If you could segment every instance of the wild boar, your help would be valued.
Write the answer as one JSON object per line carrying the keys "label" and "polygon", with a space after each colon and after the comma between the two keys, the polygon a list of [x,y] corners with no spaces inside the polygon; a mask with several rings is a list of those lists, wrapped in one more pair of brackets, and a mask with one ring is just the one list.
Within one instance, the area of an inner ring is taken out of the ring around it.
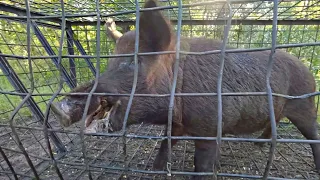
{"label": "wild boar", "polygon": [[[231,134],[235,135],[250,134],[262,130],[267,127],[260,138],[270,138],[270,122],[267,96],[223,96],[222,100],[223,106],[223,134]],[[232,53],[226,53],[222,86],[222,92],[265,92],[267,67],[270,51]],[[173,137],[182,135],[215,137],[217,133],[217,96],[181,96],[175,105],[172,132]],[[316,87],[314,78],[307,68],[298,58],[280,50],[276,50],[275,54],[270,83],[274,93],[284,94],[295,96],[315,92]],[[176,91],[183,93],[206,93],[217,92],[217,82],[220,63],[220,54],[212,54],[208,55],[186,55],[181,58],[178,80],[179,84]],[[139,73],[136,93],[143,94],[170,94],[173,78],[173,67],[176,57],[173,53],[160,55],[138,56]],[[176,51],[176,36],[170,23],[159,11],[145,11],[140,14],[139,31],[139,52]],[[286,117],[296,126],[306,139],[317,140],[318,138],[315,102],[314,97],[303,99],[288,99],[280,97],[274,97],[274,110],[277,123],[282,118]],[[98,85],[95,92],[100,93],[110,93],[129,94],[132,88],[135,64],[133,57],[119,57],[109,61],[107,69],[98,79]],[[169,97],[134,97],[128,121],[127,126],[138,123],[167,125],[168,121]],[[83,112],[87,96],[66,96],[62,101],[53,105],[53,109],[62,119],[62,124],[68,126],[80,120]],[[216,141],[195,140],[195,146],[194,163],[196,172],[212,172],[212,168],[217,159],[216,154]],[[124,117],[129,97],[109,96],[105,97],[110,109],[110,125],[115,132],[122,129]],[[205,38],[182,38],[181,43],[193,52],[199,52],[222,49],[222,42]],[[116,42],[115,54],[125,54],[134,53],[136,30],[125,33],[118,38]],[[154,164],[154,169],[163,169],[167,160],[167,140],[163,140]],[[320,170],[320,144],[310,144],[313,152],[316,169]],[[99,105],[101,97],[93,96],[89,106],[88,114],[94,112]],[[75,88],[72,92],[90,92],[94,83],[93,81]],[[147,0],[145,8],[157,7],[155,0]],[[194,179],[203,179],[209,177],[195,176]],[[172,140],[172,146],[178,141]]]}

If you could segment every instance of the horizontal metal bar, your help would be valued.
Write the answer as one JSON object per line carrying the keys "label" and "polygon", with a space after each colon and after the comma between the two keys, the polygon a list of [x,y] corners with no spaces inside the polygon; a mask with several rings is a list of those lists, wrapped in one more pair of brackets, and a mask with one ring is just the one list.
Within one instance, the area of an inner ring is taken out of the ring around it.
{"label": "horizontal metal bar", "polygon": [[[314,96],[320,95],[320,91],[316,91],[318,92],[309,93],[298,96],[294,96],[281,94],[277,93],[272,93],[272,96],[285,98],[288,99],[303,99],[308,98]],[[265,96],[268,94],[265,92],[230,92],[228,93],[221,93],[223,97],[224,96]],[[175,93],[175,96],[187,96],[191,97],[210,96],[217,96],[217,93]],[[169,95],[171,94],[134,94],[135,97],[162,97],[162,98],[171,96]],[[130,94],[125,94],[105,93],[92,93],[92,95],[105,96],[118,96],[120,97],[125,96],[130,96]],[[89,93],[60,93],[57,95],[63,96],[67,95],[70,96],[89,95]],[[0,93],[4,94],[13,95],[26,95],[27,93],[10,92],[4,91],[0,91]],[[52,93],[35,93],[30,96],[51,96],[54,94]]]}
{"label": "horizontal metal bar", "polygon": [[[185,19],[183,20],[182,21],[182,25],[225,25],[227,20],[223,19],[211,20],[191,20]],[[231,23],[233,25],[272,25],[272,20],[261,20],[241,19],[233,19]],[[316,25],[320,24],[320,19],[312,19],[308,20],[278,20],[278,25]],[[94,26],[96,25],[96,21],[74,21],[70,23],[72,24],[70,25],[77,26],[83,26],[87,25]],[[124,26],[135,25],[135,21],[131,21],[127,20],[128,21],[115,21],[116,24],[120,26]],[[178,23],[178,20],[171,20],[171,23],[175,25]]]}
{"label": "horizontal metal bar", "polygon": [[[127,134],[125,135],[117,133],[83,133],[88,136],[93,136],[114,137],[124,137],[122,136],[129,138],[138,139],[163,140],[169,138],[166,136],[153,136],[141,135]],[[222,137],[221,139],[222,141],[237,142],[270,142],[273,140],[269,139],[246,138],[234,137],[235,138],[228,137]],[[320,140],[295,139],[277,139],[276,143],[296,143],[315,144],[320,144]],[[216,137],[206,137],[180,136],[171,136],[171,139],[184,140],[204,140],[213,141],[217,139]],[[62,133],[75,134],[79,135],[81,133],[78,131],[70,130],[66,130],[54,128],[48,129],[49,132],[55,132]],[[43,131],[43,128],[32,127],[20,126],[13,126],[13,127],[21,129],[26,129],[39,131]],[[0,127],[7,127],[10,125],[6,124],[0,124]]]}
{"label": "horizontal metal bar", "polygon": [[[180,7],[184,8],[201,6],[217,4],[225,3],[228,1],[226,0],[217,0],[213,1],[210,1],[194,3],[186,4],[184,4]],[[178,6],[157,6],[159,7],[149,8],[144,8],[139,10],[139,12],[151,11],[158,10],[164,10],[181,8]],[[117,15],[132,14],[136,13],[136,10],[126,10],[126,11],[104,14],[99,14],[100,18],[107,17],[115,16]],[[85,14],[70,14],[64,16],[67,18],[77,18],[92,17],[96,17],[98,13],[89,13]],[[63,16],[61,15],[50,15],[46,16],[40,15],[42,16],[31,16],[31,19],[50,19],[57,20],[57,18],[61,18]],[[261,0],[229,0],[228,2],[233,4],[242,3],[246,3],[261,2]],[[25,16],[18,16],[20,17],[15,17],[18,18],[28,18]],[[264,0],[262,1],[268,2],[272,2],[272,0]],[[73,21],[68,21],[71,22]]]}
{"label": "horizontal metal bar", "polygon": [[[225,19],[207,20],[195,20],[185,19],[183,20],[182,21],[182,25],[223,25],[227,24]],[[296,20],[278,20],[278,25],[316,25],[320,24],[320,20],[318,19],[310,19],[302,20],[298,19]],[[231,23],[233,25],[272,25],[272,20],[262,20],[242,19],[233,19]],[[96,26],[97,22],[95,21],[68,21],[68,25],[69,24],[73,26]],[[125,20],[123,21],[115,21],[116,24],[120,26],[124,26],[135,25],[135,21]],[[16,21],[21,21],[26,18],[24,18],[13,16],[4,15],[0,15],[0,19],[8,19]],[[42,23],[38,25],[48,26],[52,26],[54,28],[58,28],[58,26],[45,23],[37,21],[37,23]],[[172,25],[176,25],[178,21],[176,20],[171,20]]]}
{"label": "horizontal metal bar", "polygon": [[[311,46],[318,46],[320,45],[320,41],[318,42],[301,43],[293,44],[288,44],[279,45],[275,48],[277,49],[288,48],[300,47]],[[240,53],[245,52],[264,51],[272,49],[269,47],[263,47],[265,48],[261,48],[241,49],[234,49],[236,48],[226,50],[226,53]],[[203,55],[216,54],[221,53],[221,50],[212,50],[210,51],[200,51],[196,52],[184,51],[180,51],[180,54],[191,55]],[[139,56],[158,55],[169,54],[173,54],[177,52],[173,51],[160,51],[158,52],[154,52],[138,53]],[[108,58],[127,57],[131,57],[135,55],[133,54],[115,54],[111,55],[100,55],[101,58]],[[76,58],[95,58],[98,56],[88,55],[64,55],[66,56],[62,56],[62,58],[67,58],[71,57]],[[56,56],[33,56],[32,59],[38,59],[47,58],[58,57]],[[11,55],[1,54],[0,52],[0,56],[7,56],[25,59],[27,58],[24,56]]]}
{"label": "horizontal metal bar", "polygon": [[[5,16],[7,15],[1,15],[0,13],[0,19],[5,19],[3,20],[9,21],[21,23],[26,23],[26,19],[18,19],[14,17],[16,16],[12,16],[8,18],[8,17]],[[51,28],[57,29],[61,29],[60,25],[51,24],[42,22],[35,20],[33,21],[35,22],[40,26]]]}
{"label": "horizontal metal bar", "polygon": [[[16,14],[20,17],[26,17],[24,18],[14,18],[16,19],[27,19],[26,12],[27,12],[26,9],[25,9],[8,4],[1,2],[0,3],[0,9],[1,11],[10,12]],[[31,11],[30,13],[31,17],[36,17],[34,16],[41,17],[45,17],[46,15],[42,13],[36,12]],[[61,20],[58,18],[48,18],[47,20],[57,23],[61,24]],[[11,18],[7,16],[2,16],[5,17],[8,19],[12,19],[15,17],[11,16],[12,18]],[[1,19],[1,15],[0,17]]]}
{"label": "horizontal metal bar", "polygon": [[[296,47],[315,46],[320,46],[320,41],[318,42],[302,43],[278,45],[275,49],[292,48]],[[234,48],[232,49],[228,49],[224,52],[229,53],[234,53],[251,52],[262,51],[271,50],[271,47],[265,47],[263,48],[240,49],[236,49]],[[221,53],[221,50],[214,50],[210,51],[195,52],[185,51],[180,51],[180,54],[189,55],[203,55],[216,54]],[[177,52],[175,51],[161,51],[157,52],[138,53],[139,56],[145,56],[169,54],[174,54]],[[100,58],[108,58],[127,57],[132,57],[135,55],[133,54],[114,54],[110,55],[99,55]],[[61,57],[64,58],[71,58],[69,57],[76,58],[95,58],[98,56],[88,55],[65,55]],[[14,55],[8,54],[4,54],[0,53],[0,58],[1,56],[8,57],[22,59],[27,59],[27,57],[25,56]],[[49,56],[32,56],[31,59],[47,59],[56,58],[59,56],[55,55],[51,55]]]}

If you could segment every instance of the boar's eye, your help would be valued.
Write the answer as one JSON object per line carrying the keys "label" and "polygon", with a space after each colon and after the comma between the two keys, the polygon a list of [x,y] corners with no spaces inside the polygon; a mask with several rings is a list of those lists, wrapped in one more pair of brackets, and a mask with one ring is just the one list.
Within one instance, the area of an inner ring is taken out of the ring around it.
{"label": "boar's eye", "polygon": [[125,57],[125,60],[119,64],[119,68],[122,69],[126,68],[133,69],[134,69],[135,64],[134,63],[134,58],[132,57]]}

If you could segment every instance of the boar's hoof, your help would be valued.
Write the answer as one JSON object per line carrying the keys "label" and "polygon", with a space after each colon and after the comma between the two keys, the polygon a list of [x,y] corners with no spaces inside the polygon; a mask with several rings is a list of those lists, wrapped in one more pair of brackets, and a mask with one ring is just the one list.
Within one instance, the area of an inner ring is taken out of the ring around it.
{"label": "boar's hoof", "polygon": [[160,156],[158,155],[160,154],[158,154],[153,164],[153,169],[156,170],[160,171],[164,169],[166,163],[166,159],[168,158]]}
{"label": "boar's hoof", "polygon": [[64,127],[68,127],[71,126],[71,121],[65,118],[59,118],[59,119],[60,125],[61,123]]}

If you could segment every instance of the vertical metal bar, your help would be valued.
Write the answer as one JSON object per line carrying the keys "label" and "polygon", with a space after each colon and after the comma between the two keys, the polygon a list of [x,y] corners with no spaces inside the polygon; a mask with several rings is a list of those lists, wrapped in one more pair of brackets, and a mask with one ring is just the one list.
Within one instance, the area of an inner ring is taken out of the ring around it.
{"label": "vertical metal bar", "polygon": [[168,125],[167,129],[168,147],[168,152],[167,171],[168,171],[167,176],[171,177],[171,168],[172,156],[171,137],[172,130],[173,114],[174,102],[176,86],[177,86],[177,82],[179,69],[180,57],[180,52],[181,36],[182,16],[182,0],[179,0],[178,3],[178,18],[177,29],[176,48],[176,53],[175,55],[176,57],[174,65],[173,78],[172,86],[170,94],[170,98],[168,114]]}
{"label": "vertical metal bar", "polygon": [[[35,34],[48,54],[51,56],[55,56],[56,55],[55,53],[46,39],[40,30],[35,22],[31,22],[33,29],[35,33]],[[71,78],[64,67],[62,65],[61,69],[62,68],[63,75],[68,86],[72,89],[76,87]],[[59,58],[52,58],[52,60],[56,67],[59,68],[58,59]]]}
{"label": "vertical metal bar", "polygon": [[[225,55],[226,47],[228,39],[229,33],[231,27],[231,23],[233,15],[233,13],[230,1],[228,0],[227,0],[226,4],[227,4],[229,11],[229,16],[227,20],[227,24],[225,28],[224,27],[224,32],[223,43],[221,49],[220,63],[220,67],[218,76],[217,87],[218,110],[217,129],[217,138],[216,142],[217,144],[216,157],[218,157],[220,153],[221,144],[222,132],[222,118],[223,113],[222,108],[223,104],[222,103],[222,82],[224,65],[225,59]],[[216,177],[217,173],[217,169],[215,165],[214,167],[214,174]]]}
{"label": "vertical metal bar", "polygon": [[[14,88],[16,92],[26,93],[28,92],[27,90],[13,69],[8,62],[5,57],[0,56],[0,69],[3,71],[10,83]],[[44,116],[41,110],[32,97],[30,97],[26,103],[27,103],[30,110],[36,117],[38,119],[43,123],[44,123]],[[63,145],[63,144],[55,132],[50,132],[51,139],[58,150],[58,152],[66,152],[66,148]],[[51,125],[48,123],[45,124],[51,129]],[[25,97],[23,96],[19,96],[23,99]]]}
{"label": "vertical metal bar", "polygon": [[123,128],[122,126],[123,131],[122,138],[123,148],[124,160],[125,166],[125,170],[124,175],[126,175],[128,169],[127,156],[126,137],[127,129],[126,129],[128,118],[132,104],[133,99],[137,84],[138,78],[138,73],[139,69],[138,62],[139,42],[139,38],[140,18],[140,11],[139,1],[137,0],[135,0],[136,16],[136,22],[135,27],[136,25],[135,40],[134,60],[135,67],[134,68],[134,75],[133,84],[129,99],[123,122]]}
{"label": "vertical metal bar", "polygon": [[[251,44],[252,39],[252,35],[250,35],[249,38],[249,45],[248,46],[250,50],[251,46],[252,42]],[[253,25],[251,25],[250,30],[250,34],[253,34],[253,31],[252,33],[253,29]]]}
{"label": "vertical metal bar", "polygon": [[[316,46],[313,46],[312,48],[311,59],[309,67],[309,71],[310,70],[314,71],[311,69],[312,68],[313,60],[314,60],[315,50]],[[320,25],[318,23],[316,32],[314,42],[318,42],[317,41],[319,30]],[[320,97],[318,96],[317,96],[318,98]]]}
{"label": "vertical metal bar", "polygon": [[97,18],[97,33],[96,38],[97,42],[96,49],[96,57],[97,61],[96,68],[95,81],[93,86],[89,94],[88,95],[86,103],[83,114],[81,120],[80,131],[80,135],[82,148],[82,152],[84,160],[85,166],[85,171],[89,170],[88,175],[90,180],[94,179],[92,177],[89,164],[86,154],[86,149],[84,137],[85,123],[86,114],[87,114],[90,103],[92,96],[92,95],[95,91],[97,87],[100,74],[100,45],[101,47],[100,40],[101,21],[101,17],[99,5],[99,0],[96,0],[95,2],[96,6]]}
{"label": "vertical metal bar", "polygon": [[[87,54],[83,47],[78,39],[74,39],[74,33],[71,26],[67,29],[67,33],[68,37],[72,38],[73,41],[75,45],[81,54],[82,55],[87,55]],[[94,77],[96,74],[96,70],[93,64],[90,59],[91,58],[84,58],[84,59],[92,73],[93,73]]]}
{"label": "vertical metal bar", "polygon": [[[237,32],[236,30],[237,34],[237,48],[239,48],[239,45],[240,33],[242,33],[242,29],[243,27],[242,26],[244,25],[240,24],[238,25],[239,29]],[[262,42],[263,42],[263,41],[262,40]]]}
{"label": "vertical metal bar", "polygon": [[0,153],[5,161],[6,161],[7,164],[15,179],[18,180],[18,177],[16,173],[9,160],[8,159],[8,158],[1,147],[0,145]]}
{"label": "vertical metal bar", "polygon": [[[77,84],[76,71],[74,58],[70,57],[69,57],[70,73],[71,79],[76,87]],[[74,51],[73,44],[74,46],[73,39],[70,35],[71,34],[67,33],[67,38],[68,54],[70,55],[74,55]],[[71,29],[71,25],[69,24],[67,27],[68,30]],[[63,31],[64,33],[64,30]]]}
{"label": "vertical metal bar", "polygon": [[22,153],[25,157],[27,162],[35,177],[35,179],[40,179],[40,178],[29,156],[20,139],[14,126],[14,118],[15,116],[25,103],[30,99],[32,94],[34,91],[34,81],[32,64],[31,57],[31,35],[30,30],[31,22],[31,18],[29,1],[25,0],[27,19],[27,44],[28,62],[28,66],[31,83],[31,89],[22,101],[14,110],[11,114],[10,117],[10,127],[13,135],[16,141],[18,146],[22,152]]}
{"label": "vertical metal bar", "polygon": [[264,47],[265,34],[266,30],[266,25],[264,25],[263,32],[263,34],[261,42],[261,47]]}
{"label": "vertical metal bar", "polygon": [[[61,91],[63,88],[63,80],[62,61],[62,55],[64,39],[65,35],[66,25],[66,20],[65,15],[64,4],[63,0],[60,0],[61,8],[62,12],[61,27],[61,36],[59,44],[58,57],[58,68],[60,76],[60,81],[58,90],[55,92],[49,101],[46,109],[45,116],[45,123],[49,122],[48,121],[51,104],[52,104],[54,100]],[[48,130],[47,126],[43,125],[43,131],[50,157],[52,161],[53,165],[60,180],[62,180],[64,179],[60,171],[52,151],[51,145],[48,136]],[[69,53],[73,53],[73,45],[68,43],[68,49]],[[72,58],[70,62],[72,62],[74,63],[73,59]],[[71,49],[69,49],[70,47],[71,45]],[[70,67],[71,69],[71,65],[70,63]],[[76,84],[74,80],[73,82]],[[69,42],[71,41],[66,40]],[[71,74],[72,76],[72,71]]]}
{"label": "vertical metal bar", "polygon": [[[309,65],[309,70],[311,70],[313,62],[315,51],[316,46],[314,46],[312,52],[313,52],[311,58],[310,67]],[[320,96],[316,96],[316,103],[317,101],[316,108],[316,112],[318,112],[319,108],[319,104]],[[319,32],[320,25],[318,23],[315,37],[315,42],[317,42],[317,40]],[[315,70],[317,71],[315,72],[312,70],[314,74],[317,74],[319,70]]]}
{"label": "vertical metal bar", "polygon": [[268,161],[264,172],[263,179],[267,179],[273,160],[273,158],[276,146],[277,134],[276,124],[274,110],[272,91],[270,83],[271,72],[273,63],[273,56],[275,52],[276,48],[277,28],[278,8],[278,0],[273,0],[274,5],[273,10],[273,21],[272,26],[273,24],[272,31],[272,46],[269,58],[267,73],[266,78],[266,82],[268,98],[269,114],[270,119],[271,123],[272,138],[269,154]]}
{"label": "vertical metal bar", "polygon": [[[300,59],[301,59],[301,52],[303,47],[301,45],[299,48],[299,52],[297,58]],[[302,37],[304,37],[305,33],[306,25],[304,25],[302,32]],[[302,38],[301,41],[303,42]]]}

